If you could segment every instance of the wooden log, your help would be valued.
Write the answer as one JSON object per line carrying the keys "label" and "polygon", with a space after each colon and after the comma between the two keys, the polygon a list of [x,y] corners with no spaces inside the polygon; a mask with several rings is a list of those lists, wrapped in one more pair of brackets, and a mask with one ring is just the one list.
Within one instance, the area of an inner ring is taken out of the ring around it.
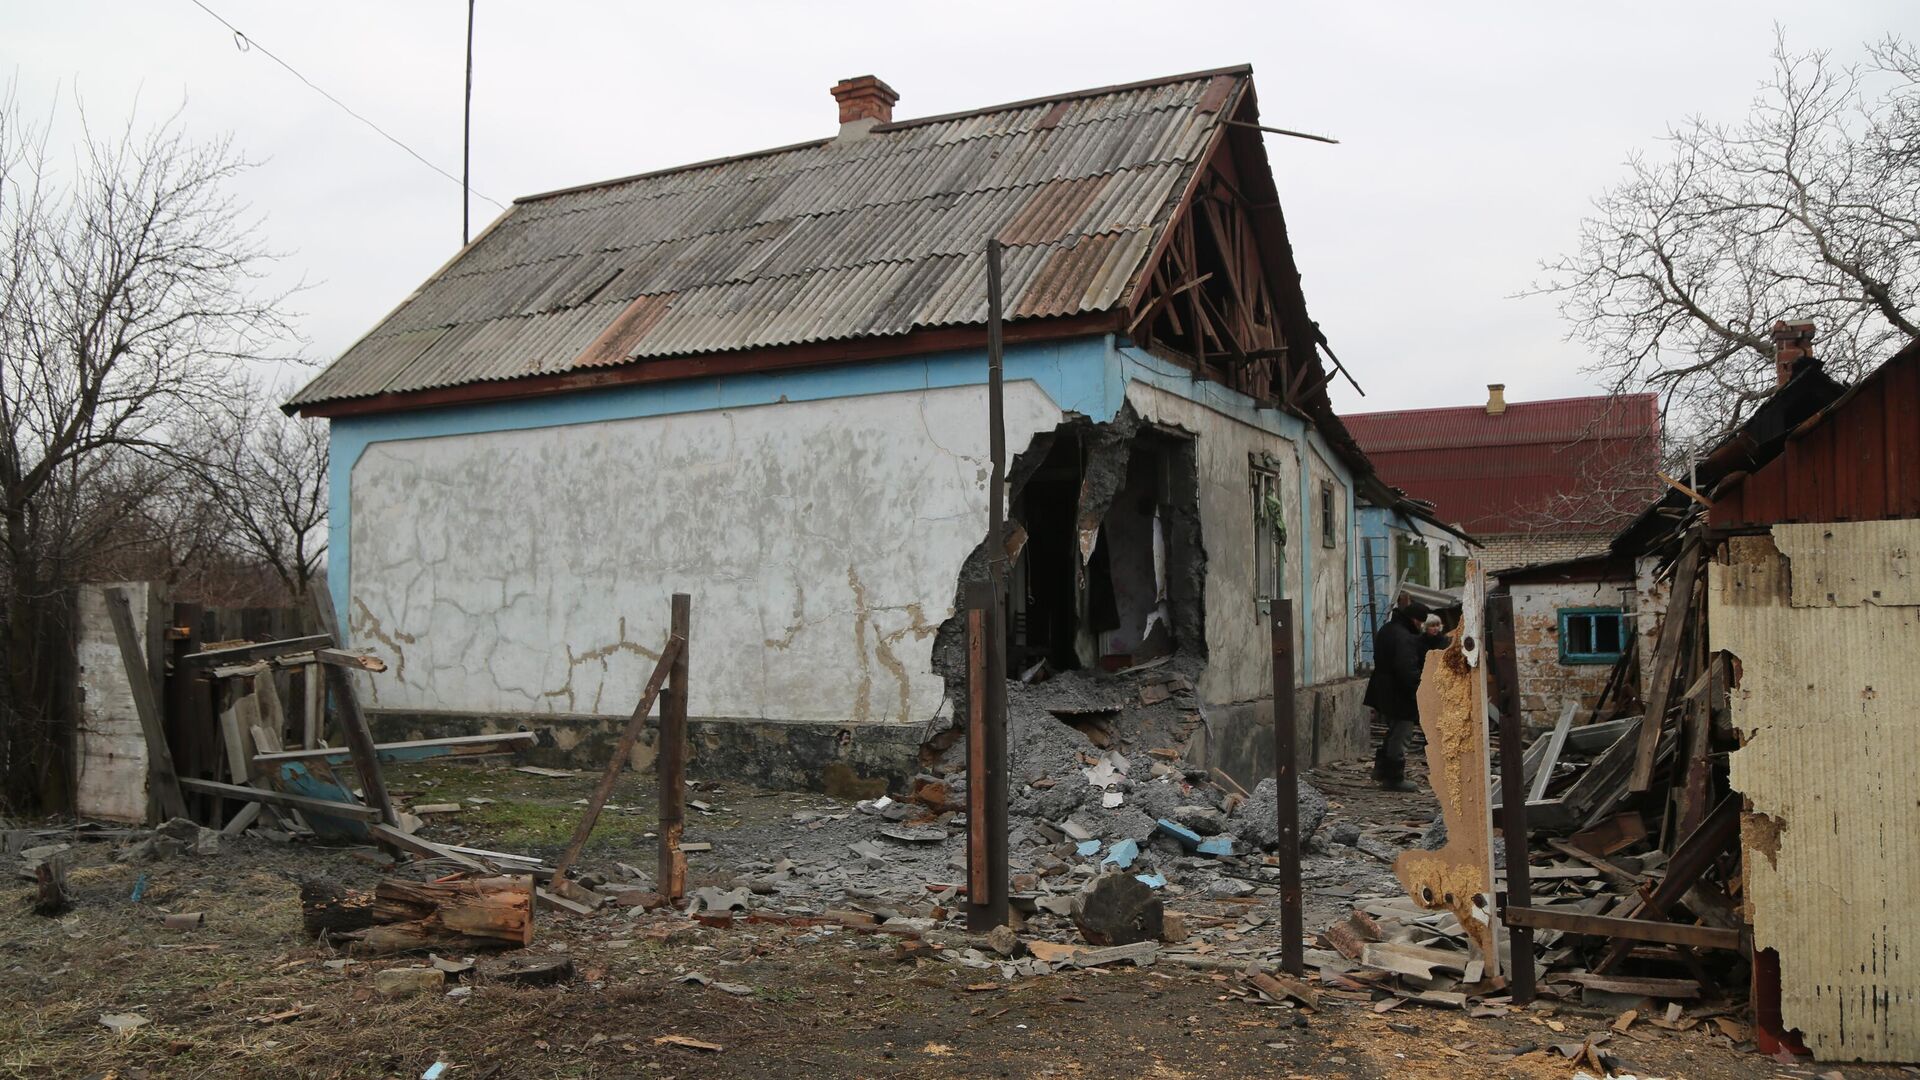
{"label": "wooden log", "polygon": [[[478,756],[483,754],[512,752],[538,743],[538,734],[530,730],[491,734],[473,735],[374,744],[377,759],[383,763],[421,760],[428,757],[451,756]],[[256,752],[252,759],[256,765],[271,766],[286,762],[320,760],[343,762],[351,755],[346,747],[309,747],[272,752]]]}
{"label": "wooden log", "polygon": [[47,917],[57,916],[67,910],[69,901],[65,886],[65,864],[56,856],[42,861],[34,870],[36,886],[34,909],[36,914]]}
{"label": "wooden log", "polygon": [[514,875],[445,882],[418,882],[394,878],[383,879],[374,890],[371,918],[376,928],[387,928],[386,941],[420,940],[424,945],[477,948],[526,946],[533,938],[533,878],[529,875]]}
{"label": "wooden log", "polygon": [[329,878],[311,878],[302,881],[300,887],[303,926],[308,936],[317,939],[324,934],[340,934],[367,929],[373,924],[373,895],[367,891],[350,889]]}

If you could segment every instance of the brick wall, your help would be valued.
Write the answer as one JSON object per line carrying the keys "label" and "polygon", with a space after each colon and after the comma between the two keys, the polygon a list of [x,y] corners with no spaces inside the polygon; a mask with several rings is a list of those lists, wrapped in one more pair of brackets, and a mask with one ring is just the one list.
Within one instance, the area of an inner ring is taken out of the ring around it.
{"label": "brick wall", "polygon": [[1560,657],[1558,613],[1562,608],[1622,606],[1631,611],[1633,602],[1622,603],[1621,587],[1629,582],[1513,586],[1516,662],[1522,716],[1528,729],[1551,728],[1570,696],[1579,698],[1584,709],[1593,707],[1613,668],[1608,664],[1562,664]]}
{"label": "brick wall", "polygon": [[1476,536],[1485,546],[1479,555],[1488,573],[1496,573],[1501,570],[1584,557],[1605,552],[1611,539],[1611,533],[1540,533]]}

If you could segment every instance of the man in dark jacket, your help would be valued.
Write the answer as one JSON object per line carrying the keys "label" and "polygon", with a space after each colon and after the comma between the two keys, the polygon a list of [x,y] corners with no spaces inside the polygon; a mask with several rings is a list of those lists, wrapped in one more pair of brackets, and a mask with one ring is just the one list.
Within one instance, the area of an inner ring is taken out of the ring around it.
{"label": "man in dark jacket", "polygon": [[1385,790],[1410,792],[1417,788],[1405,778],[1405,758],[1418,722],[1417,692],[1427,652],[1437,644],[1444,644],[1446,638],[1426,633],[1422,627],[1430,611],[1419,602],[1409,602],[1397,608],[1388,622],[1376,634],[1374,642],[1374,669],[1365,692],[1364,704],[1378,712],[1387,725],[1387,735],[1376,753],[1373,777]]}

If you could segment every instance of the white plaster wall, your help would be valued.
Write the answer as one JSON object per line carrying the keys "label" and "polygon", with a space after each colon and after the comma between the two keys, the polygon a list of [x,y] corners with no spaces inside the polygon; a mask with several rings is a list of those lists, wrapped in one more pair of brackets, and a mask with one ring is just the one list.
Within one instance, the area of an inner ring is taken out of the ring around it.
{"label": "white plaster wall", "polygon": [[[348,620],[353,639],[383,656],[390,670],[372,679],[378,706],[397,709],[624,714],[632,708],[665,638],[670,594],[692,593],[691,712],[696,715],[846,722],[921,722],[944,707],[944,683],[930,671],[932,636],[950,611],[962,561],[984,536],[988,469],[984,387],[966,387],[371,444],[352,468]],[[1006,387],[1007,437],[1011,453],[1060,421],[1062,413],[1036,385],[1022,382]]]}
{"label": "white plaster wall", "polygon": [[[1197,689],[1203,701],[1213,704],[1256,700],[1271,697],[1271,636],[1266,618],[1256,611],[1254,596],[1254,525],[1249,495],[1250,457],[1265,452],[1275,459],[1285,493],[1287,542],[1284,566],[1285,595],[1300,597],[1300,542],[1319,543],[1318,532],[1306,536],[1299,504],[1299,455],[1296,443],[1145,383],[1133,382],[1127,388],[1127,399],[1143,418],[1195,434],[1202,541],[1207,557],[1204,601],[1208,659]],[[1334,642],[1316,641],[1316,669],[1319,650],[1344,648],[1344,627]],[[1297,619],[1295,647],[1298,656],[1307,627]],[[1340,589],[1345,589],[1343,562]]]}
{"label": "white plaster wall", "polygon": [[[1307,448],[1308,469],[1307,512],[1310,520],[1299,541],[1307,546],[1311,571],[1312,604],[1311,611],[1315,644],[1310,681],[1321,682],[1351,674],[1348,549],[1350,541],[1346,489],[1317,449]],[[1325,546],[1322,529],[1320,494],[1322,482],[1333,485],[1332,529],[1335,546]]]}

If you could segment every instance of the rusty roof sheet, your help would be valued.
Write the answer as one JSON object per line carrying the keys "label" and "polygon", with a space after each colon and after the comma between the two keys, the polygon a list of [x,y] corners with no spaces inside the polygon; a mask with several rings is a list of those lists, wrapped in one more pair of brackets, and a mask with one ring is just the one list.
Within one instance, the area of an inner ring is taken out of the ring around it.
{"label": "rusty roof sheet", "polygon": [[1003,242],[1006,310],[1013,319],[1108,311],[1124,301],[1223,115],[1202,102],[1229,100],[1251,71],[1236,68],[878,127],[864,137],[823,141],[525,198],[294,397],[291,406],[680,356],[882,335],[985,322],[984,244],[992,236]]}

